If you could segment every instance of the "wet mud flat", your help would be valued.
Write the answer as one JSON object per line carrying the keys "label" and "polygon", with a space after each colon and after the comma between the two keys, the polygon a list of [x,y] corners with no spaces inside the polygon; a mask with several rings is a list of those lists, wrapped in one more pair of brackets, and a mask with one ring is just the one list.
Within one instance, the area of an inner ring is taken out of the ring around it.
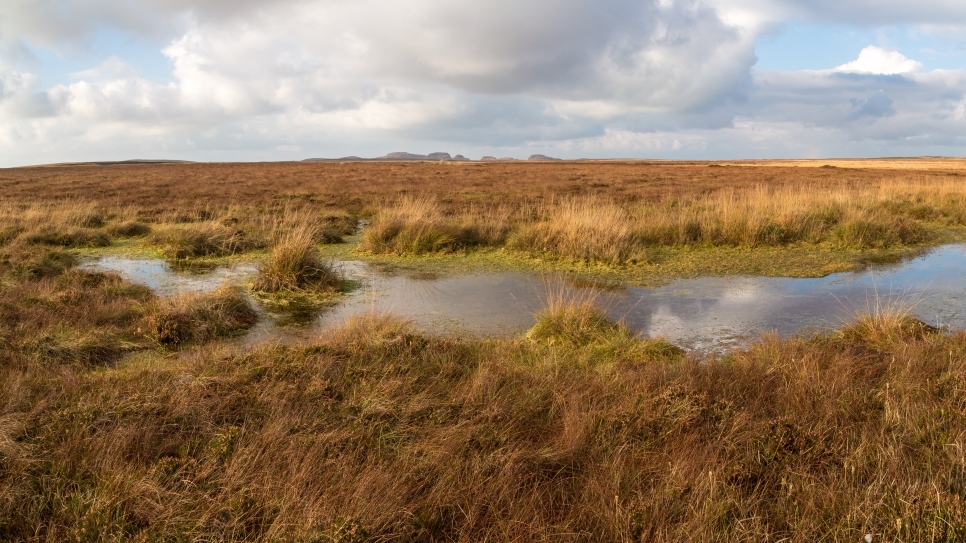
{"label": "wet mud flat", "polygon": [[[265,317],[244,341],[252,344],[267,341],[297,341],[315,336],[321,329],[363,312],[390,313],[413,321],[419,328],[431,333],[489,335],[520,333],[534,324],[536,314],[553,296],[595,300],[613,319],[624,321],[631,329],[651,337],[661,336],[684,348],[702,351],[723,351],[745,344],[767,331],[787,335],[837,327],[859,312],[875,311],[877,305],[897,304],[910,307],[911,314],[931,325],[966,329],[966,243],[943,246],[901,263],[877,265],[863,271],[834,274],[821,278],[790,278],[747,276],[728,276],[678,280],[657,288],[634,287],[602,289],[575,282],[567,277],[507,272],[470,274],[442,277],[413,276],[357,261],[344,261],[339,264],[346,276],[360,285],[334,305],[314,311],[279,312],[255,302]],[[146,285],[162,295],[213,290],[226,281],[244,286],[254,277],[258,266],[252,262],[204,268],[180,269],[163,260],[130,258],[115,255],[83,262],[84,268],[113,271],[133,282]]]}

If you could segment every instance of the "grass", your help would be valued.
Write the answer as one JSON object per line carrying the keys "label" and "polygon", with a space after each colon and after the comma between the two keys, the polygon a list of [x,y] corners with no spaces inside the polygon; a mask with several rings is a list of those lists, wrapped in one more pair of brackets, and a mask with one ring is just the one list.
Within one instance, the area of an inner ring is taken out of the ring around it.
{"label": "grass", "polygon": [[345,281],[334,269],[330,263],[322,259],[315,245],[315,237],[312,230],[302,226],[281,235],[265,262],[261,264],[258,274],[252,284],[252,290],[269,293],[287,292],[291,293],[308,292],[324,293],[339,291],[342,287]]}
{"label": "grass", "polygon": [[[264,347],[245,352],[223,345],[188,349],[178,359],[135,358],[114,369],[38,375],[4,367],[0,478],[0,534],[9,539],[187,539],[325,541],[558,540],[585,541],[776,540],[860,540],[867,532],[885,540],[952,541],[965,537],[962,442],[966,335],[890,332],[897,340],[885,344],[868,335],[843,333],[791,339],[771,338],[717,360],[635,349],[587,350],[619,329],[586,304],[560,305],[542,318],[568,321],[566,337],[597,339],[549,343],[525,338],[466,340],[426,337],[391,316],[363,316],[303,347]],[[627,345],[648,340],[624,336]]]}
{"label": "grass", "polygon": [[[963,233],[960,171],[863,170],[627,163],[469,165],[195,165],[29,168],[0,171],[0,540],[23,541],[535,541],[857,541],[872,533],[875,541],[957,541],[966,539],[966,332],[937,330],[914,319],[899,305],[874,306],[834,332],[789,338],[770,336],[723,356],[688,354],[658,338],[638,337],[588,299],[557,293],[526,336],[493,338],[436,337],[388,315],[364,315],[297,345],[244,346],[231,341],[257,319],[242,292],[226,287],[213,294],[163,299],[116,276],[74,269],[82,232],[118,247],[157,247],[173,257],[190,259],[273,246],[258,281],[280,293],[328,290],[318,244],[349,234],[357,216],[371,216],[361,258],[415,268],[505,266],[654,281],[671,276],[713,273],[824,274],[885,256],[896,258]],[[354,255],[352,246],[321,246],[322,254]]]}
{"label": "grass", "polygon": [[[937,239],[936,229],[966,226],[961,187],[949,184],[928,186],[905,183],[884,184],[871,190],[845,186],[824,191],[805,191],[801,187],[781,189],[756,188],[751,190],[721,192],[692,199],[668,198],[654,202],[637,202],[631,205],[596,197],[555,199],[531,209],[524,207],[512,215],[496,210],[498,217],[478,210],[451,217],[426,209],[429,204],[408,200],[379,212],[360,247],[363,251],[408,254],[448,251],[473,246],[503,246],[528,252],[578,260],[618,264],[646,262],[654,249],[668,247],[745,247],[749,248],[828,245],[838,249],[859,250],[916,247]],[[470,221],[503,225],[499,236],[480,236],[466,224]]]}
{"label": "grass", "polygon": [[147,319],[146,325],[147,335],[162,345],[178,347],[193,343],[203,343],[215,338],[235,336],[248,329],[257,321],[258,315],[237,287],[226,284],[214,292],[201,294],[182,294],[175,297],[159,301],[158,306]]}
{"label": "grass", "polygon": [[247,238],[243,231],[216,223],[210,222],[185,227],[175,226],[153,231],[147,239],[147,243],[159,247],[163,256],[170,259],[180,260],[191,258],[215,256],[225,256],[243,252],[248,249],[257,248],[259,243]]}
{"label": "grass", "polygon": [[484,220],[473,220],[474,216],[479,215],[479,211],[471,211],[454,219],[444,213],[438,203],[430,199],[404,198],[398,202],[381,210],[374,220],[364,229],[360,250],[377,253],[414,254],[445,253],[463,250],[470,247],[496,245],[502,243],[506,238],[509,228],[501,211],[487,213]]}

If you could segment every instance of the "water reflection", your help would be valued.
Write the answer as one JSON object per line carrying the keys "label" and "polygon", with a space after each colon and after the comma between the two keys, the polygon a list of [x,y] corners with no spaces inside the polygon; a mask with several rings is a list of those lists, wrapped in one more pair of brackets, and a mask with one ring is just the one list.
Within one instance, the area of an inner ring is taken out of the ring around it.
{"label": "water reflection", "polygon": [[[312,334],[312,329],[343,321],[358,312],[372,311],[392,313],[413,320],[419,327],[436,332],[490,334],[513,333],[528,329],[550,293],[594,291],[597,299],[613,319],[623,319],[631,328],[651,336],[663,336],[683,347],[702,350],[723,350],[739,345],[767,330],[786,335],[804,330],[834,327],[879,300],[901,298],[917,303],[912,313],[932,325],[966,328],[966,245],[949,245],[902,263],[814,279],[732,276],[680,280],[659,288],[601,288],[574,284],[573,280],[506,272],[443,277],[408,276],[402,271],[379,268],[360,262],[342,262],[345,275],[360,281],[361,287],[347,297],[346,301],[315,316],[298,315],[301,319],[310,321],[309,328],[285,332],[294,338]],[[216,269],[203,274],[178,273],[161,261],[106,257],[86,266],[117,271],[132,281],[148,285],[163,295],[181,290],[214,289],[224,281],[247,282],[255,273],[255,265],[248,264]],[[259,341],[276,338],[276,327],[267,323],[256,336]]]}

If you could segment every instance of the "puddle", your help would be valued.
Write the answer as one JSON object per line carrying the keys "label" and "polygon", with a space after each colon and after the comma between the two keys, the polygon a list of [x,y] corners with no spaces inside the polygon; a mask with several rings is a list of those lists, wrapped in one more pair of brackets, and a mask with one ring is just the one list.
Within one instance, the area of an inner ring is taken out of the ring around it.
{"label": "puddle", "polygon": [[[885,301],[902,299],[916,304],[912,314],[930,324],[966,329],[966,243],[941,247],[916,258],[896,264],[814,279],[737,276],[679,280],[660,288],[635,288],[598,290],[595,297],[613,319],[623,319],[633,329],[650,336],[663,336],[684,348],[719,352],[742,344],[768,330],[785,335],[807,330],[838,327],[858,311],[867,310],[877,298]],[[564,291],[588,292],[565,279],[506,272],[464,275],[452,277],[407,277],[360,262],[342,262],[346,275],[362,281],[363,287],[348,296],[344,303],[324,311],[302,329],[277,328],[272,320],[259,326],[248,341],[293,340],[314,335],[318,329],[364,311],[388,312],[411,320],[423,330],[445,333],[503,334],[520,332],[532,326],[535,314],[544,304],[548,293]],[[224,281],[245,282],[253,276],[255,265],[247,264],[196,274],[175,272],[163,262],[107,257],[84,266],[117,271],[132,281],[148,285],[163,295],[176,291],[214,289]]]}
{"label": "puddle", "polygon": [[206,292],[215,290],[225,282],[242,283],[252,280],[257,272],[257,266],[252,263],[239,263],[227,266],[212,264],[174,265],[162,259],[139,259],[121,256],[106,256],[98,259],[82,262],[79,267],[85,269],[114,271],[129,281],[149,287],[160,296],[168,296],[183,292]]}

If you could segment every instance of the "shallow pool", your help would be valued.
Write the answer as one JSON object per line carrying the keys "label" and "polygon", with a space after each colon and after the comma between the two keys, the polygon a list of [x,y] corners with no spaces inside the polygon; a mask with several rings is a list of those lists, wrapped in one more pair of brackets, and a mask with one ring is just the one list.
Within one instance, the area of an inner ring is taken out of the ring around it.
{"label": "shallow pool", "polygon": [[[966,329],[966,243],[940,247],[921,256],[895,264],[813,279],[733,276],[677,280],[665,286],[654,288],[635,287],[602,291],[575,285],[566,278],[509,272],[473,274],[439,278],[414,277],[391,273],[362,262],[350,261],[340,263],[347,276],[360,280],[363,287],[348,295],[343,303],[323,311],[302,329],[277,333],[306,337],[320,327],[343,321],[358,312],[372,311],[392,313],[411,320],[422,329],[448,333],[502,334],[522,331],[534,324],[534,314],[545,304],[548,296],[593,296],[613,319],[623,319],[631,328],[650,336],[663,336],[682,347],[708,351],[725,350],[772,330],[784,335],[838,326],[857,312],[870,310],[876,303],[913,304],[912,314],[931,324]],[[164,261],[111,256],[84,263],[84,267],[116,271],[133,282],[145,284],[164,296],[180,291],[200,291],[215,289],[223,282],[246,283],[258,269],[251,263],[191,272],[174,270]],[[261,340],[271,340],[276,332],[268,322],[254,335]]]}

